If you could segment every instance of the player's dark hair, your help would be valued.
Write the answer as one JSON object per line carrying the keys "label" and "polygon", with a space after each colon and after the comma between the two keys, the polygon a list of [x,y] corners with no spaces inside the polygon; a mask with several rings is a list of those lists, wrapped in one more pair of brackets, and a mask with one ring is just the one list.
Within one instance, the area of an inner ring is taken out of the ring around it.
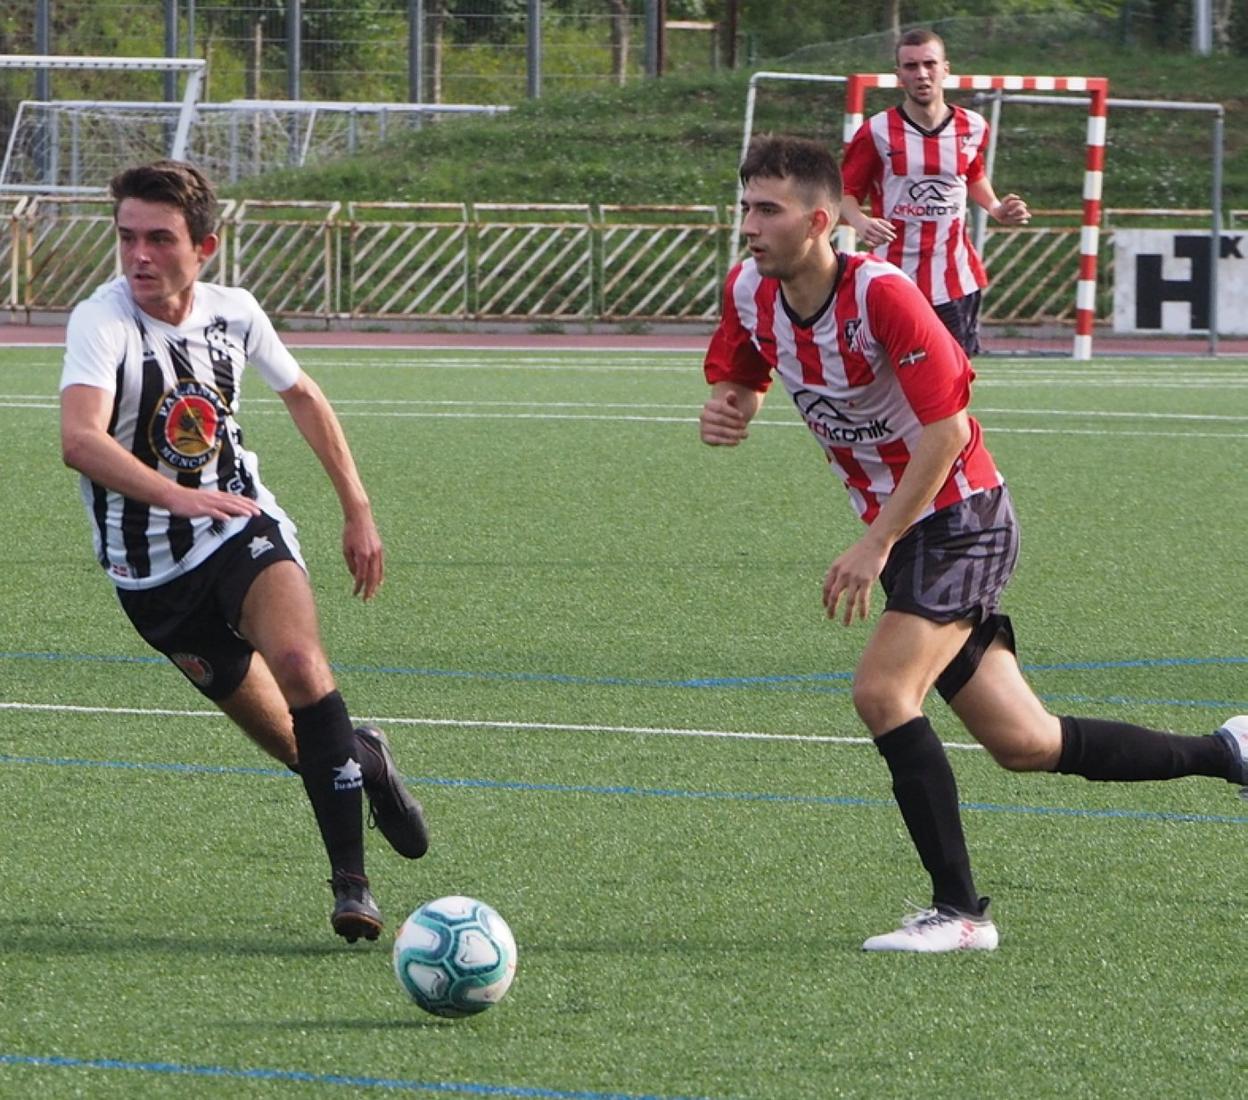
{"label": "player's dark hair", "polygon": [[946,54],[945,44],[942,38],[933,31],[927,28],[915,28],[905,32],[898,38],[895,48],[895,59],[899,61],[899,52],[902,47],[921,46],[933,43],[939,45],[942,55]]}
{"label": "player's dark hair", "polygon": [[128,198],[169,205],[179,209],[184,215],[192,242],[198,245],[215,230],[218,214],[218,200],[213,185],[200,171],[190,164],[171,160],[161,160],[123,170],[112,178],[110,185],[115,217],[121,202]]}
{"label": "player's dark hair", "polygon": [[799,185],[812,191],[825,190],[834,202],[839,204],[842,197],[842,177],[837,161],[826,144],[794,136],[765,134],[752,139],[740,168],[740,180],[745,185],[755,178],[790,179]]}

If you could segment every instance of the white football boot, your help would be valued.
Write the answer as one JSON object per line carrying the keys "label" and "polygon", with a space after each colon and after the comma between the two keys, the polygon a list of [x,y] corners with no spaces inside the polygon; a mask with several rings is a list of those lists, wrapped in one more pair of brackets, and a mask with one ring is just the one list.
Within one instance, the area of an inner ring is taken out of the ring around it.
{"label": "white football boot", "polygon": [[1229,718],[1214,734],[1226,742],[1239,761],[1239,774],[1230,781],[1242,785],[1240,793],[1241,798],[1248,799],[1248,714]]}
{"label": "white football boot", "polygon": [[896,931],[871,937],[862,944],[864,951],[886,951],[934,953],[974,950],[991,951],[998,947],[999,937],[997,928],[986,912],[987,899],[982,899],[983,915],[977,916],[933,908],[916,911],[903,918],[902,927]]}

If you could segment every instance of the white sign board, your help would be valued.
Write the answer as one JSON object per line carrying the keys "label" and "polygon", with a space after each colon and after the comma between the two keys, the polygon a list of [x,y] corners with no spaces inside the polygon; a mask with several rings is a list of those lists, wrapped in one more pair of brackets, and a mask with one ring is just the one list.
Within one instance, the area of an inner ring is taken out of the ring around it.
{"label": "white sign board", "polygon": [[[1211,234],[1207,232],[1162,230],[1114,230],[1114,299],[1113,326],[1114,332],[1184,334],[1209,332]],[[1219,335],[1248,335],[1248,234],[1221,233],[1217,274],[1217,324]]]}

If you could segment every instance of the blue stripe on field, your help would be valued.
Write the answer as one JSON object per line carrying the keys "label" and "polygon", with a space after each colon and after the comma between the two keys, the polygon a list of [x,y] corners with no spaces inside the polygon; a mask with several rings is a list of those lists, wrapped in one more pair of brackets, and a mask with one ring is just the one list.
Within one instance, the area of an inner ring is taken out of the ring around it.
{"label": "blue stripe on field", "polygon": [[[698,791],[675,788],[655,788],[621,785],[542,783],[459,777],[405,776],[407,783],[434,787],[540,793],[804,805],[895,809],[894,800],[851,796],[783,794],[766,792]],[[1098,809],[961,802],[963,810],[992,813],[1096,819],[1120,819],[1153,822],[1248,825],[1248,816],[1114,809]],[[169,763],[112,761],[0,754],[0,764],[16,764],[194,774],[257,776],[267,778],[294,778],[294,774],[284,769]]]}
{"label": "blue stripe on field", "polygon": [[632,1093],[558,1089],[541,1087],[481,1084],[469,1082],[430,1082],[402,1079],[258,1068],[249,1069],[153,1061],[149,1062],[112,1059],[84,1059],[68,1057],[7,1054],[0,1053],[0,1065],[99,1070],[118,1070],[189,1077],[290,1082],[447,1095],[516,1098],[520,1100],[695,1100],[695,1098]]}
{"label": "blue stripe on field", "polygon": [[[405,666],[382,666],[333,663],[332,667],[338,672],[519,683],[546,683],[566,685],[679,689],[722,689],[763,688],[771,690],[840,695],[848,693],[852,672],[839,672],[733,677],[702,677],[675,679],[597,676],[551,673],[440,669]],[[1024,671],[1031,674],[1055,671],[1101,671],[1105,670],[1248,665],[1248,657],[1230,656],[1226,657],[1131,659],[1022,666]],[[1043,701],[1248,711],[1248,700],[1190,699],[1179,698],[1038,693]],[[0,652],[0,660],[17,660],[143,664],[164,664],[163,657],[22,652]]]}

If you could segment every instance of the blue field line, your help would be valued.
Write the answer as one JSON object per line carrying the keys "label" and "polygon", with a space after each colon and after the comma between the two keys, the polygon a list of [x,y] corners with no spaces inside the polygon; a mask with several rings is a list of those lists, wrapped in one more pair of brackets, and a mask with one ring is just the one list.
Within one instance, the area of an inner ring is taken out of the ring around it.
{"label": "blue field line", "polygon": [[[729,791],[701,791],[678,788],[657,788],[628,785],[544,783],[463,777],[403,776],[408,784],[449,789],[468,789],[528,793],[796,805],[849,808],[896,809],[894,800],[856,796],[784,794],[771,792]],[[1117,809],[1099,809],[960,802],[963,810],[987,813],[1199,824],[1248,825],[1248,816]],[[30,756],[0,753],[0,764],[92,768],[165,773],[250,776],[293,779],[295,774],[285,769],[176,763],[93,760],[82,758]]]}
{"label": "blue field line", "polygon": [[1092,661],[1079,661],[1028,665],[1024,666],[1025,671],[1034,672],[1059,671],[1095,671],[1111,669],[1182,667],[1195,667],[1213,665],[1248,665],[1248,656],[1226,656],[1228,657],[1176,658],[1147,658]]}
{"label": "blue field line", "polygon": [[707,1098],[524,1086],[482,1084],[470,1082],[446,1082],[338,1074],[321,1074],[304,1071],[263,1068],[239,1068],[166,1062],[8,1054],[0,1053],[0,1066],[98,1070],[116,1070],[187,1077],[270,1081],[447,1095],[514,1098],[518,1100],[707,1100]]}
{"label": "blue field line", "polygon": [[1228,713],[1244,713],[1248,708],[1248,700],[1187,699],[1162,697],[1139,697],[1120,695],[1097,696],[1080,693],[1048,693],[1038,692],[1036,696],[1046,703],[1068,703],[1118,706],[1154,706],[1184,708],[1211,709]]}
{"label": "blue field line", "polygon": [[[545,683],[572,686],[707,690],[722,689],[764,688],[770,690],[835,695],[849,693],[852,671],[725,677],[701,677],[672,679],[617,676],[591,676],[555,673],[466,670],[333,663],[335,672],[517,683]],[[1248,656],[1196,658],[1161,658],[1088,661],[1023,666],[1023,671],[1030,674],[1057,671],[1102,671],[1106,670],[1248,665]],[[1238,711],[1248,710],[1248,700],[1190,699],[1168,697],[1106,696],[1038,692],[1044,702],[1071,702],[1113,705],[1178,707]],[[164,664],[164,657],[23,652],[0,652],[0,660],[23,660],[57,662],[95,662],[131,664]]]}

